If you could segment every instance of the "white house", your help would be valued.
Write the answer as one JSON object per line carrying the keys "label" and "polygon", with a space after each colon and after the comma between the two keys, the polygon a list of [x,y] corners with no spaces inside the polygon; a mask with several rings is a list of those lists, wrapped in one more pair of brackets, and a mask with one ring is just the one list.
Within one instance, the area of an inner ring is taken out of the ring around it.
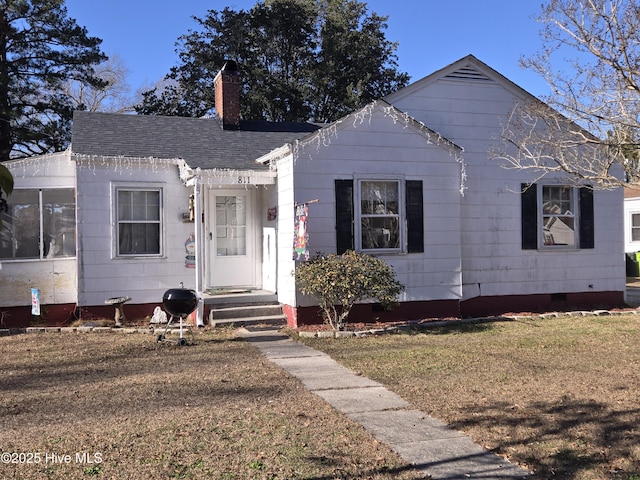
{"label": "white house", "polygon": [[[521,171],[504,169],[486,155],[516,103],[531,100],[528,93],[470,55],[392,95],[387,100],[399,109],[463,147],[467,189],[461,201],[462,287],[461,309],[462,315],[473,315],[488,311],[560,308],[583,305],[614,305],[622,303],[625,289],[621,231],[622,191],[592,191],[587,188],[573,188],[561,177],[547,177],[527,188],[535,179]],[[548,204],[562,207],[562,215],[555,215],[554,208],[546,209]],[[551,232],[545,228],[552,222]]]}
{"label": "white house", "polygon": [[161,302],[162,292],[181,283],[196,290],[202,299],[197,318],[204,324],[217,290],[270,291],[285,310],[290,325],[319,320],[313,301],[297,294],[292,273],[297,266],[293,251],[296,206],[307,204],[306,232],[310,251],[329,253],[355,249],[379,255],[392,265],[405,288],[399,307],[389,314],[370,302],[354,308],[352,320],[486,315],[510,311],[617,305],[624,303],[625,277],[622,229],[622,192],[573,187],[562,177],[536,178],[522,171],[504,169],[488,154],[515,102],[533,98],[528,93],[471,55],[322,129],[308,124],[249,122],[239,119],[239,76],[232,65],[216,77],[216,102],[220,120],[76,112],[71,149],[61,154],[9,162],[17,184],[0,237],[0,305],[15,322],[29,320],[30,289],[37,288],[49,322],[109,313],[105,298],[128,295],[127,316],[147,315]]}

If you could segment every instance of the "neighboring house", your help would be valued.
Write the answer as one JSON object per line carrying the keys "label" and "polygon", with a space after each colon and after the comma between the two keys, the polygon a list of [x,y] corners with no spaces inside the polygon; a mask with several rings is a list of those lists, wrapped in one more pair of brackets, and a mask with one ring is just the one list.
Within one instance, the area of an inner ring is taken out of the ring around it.
{"label": "neighboring house", "polygon": [[629,277],[640,277],[640,254],[636,255],[640,250],[640,190],[634,188],[626,187],[624,190],[624,247],[626,263],[626,275]]}
{"label": "neighboring house", "polygon": [[[0,304],[14,322],[29,303],[30,288],[38,288],[50,322],[106,314],[105,298],[128,295],[127,316],[148,315],[161,301],[162,292],[181,283],[200,292],[199,323],[206,321],[211,290],[240,288],[275,292],[292,326],[320,320],[314,302],[297,293],[292,273],[296,267],[293,251],[296,206],[307,203],[306,231],[310,252],[332,253],[355,249],[379,255],[392,265],[406,289],[393,313],[383,311],[374,303],[364,303],[353,310],[351,321],[487,315],[505,312],[621,305],[624,301],[625,279],[623,244],[622,191],[598,191],[575,187],[558,176],[537,181],[531,173],[503,168],[487,154],[516,102],[533,99],[528,93],[470,55],[429,76],[334,123],[319,129],[309,124],[285,124],[239,121],[238,72],[223,70],[216,80],[216,103],[220,119],[134,116],[76,112],[70,151],[8,164],[16,179],[16,192],[10,199],[14,219],[2,217],[7,229],[0,233],[2,261]],[[42,229],[37,240],[28,239],[35,226]]]}
{"label": "neighboring house", "polygon": [[624,188],[624,248],[625,253],[631,253],[640,252],[640,190],[632,188]]}

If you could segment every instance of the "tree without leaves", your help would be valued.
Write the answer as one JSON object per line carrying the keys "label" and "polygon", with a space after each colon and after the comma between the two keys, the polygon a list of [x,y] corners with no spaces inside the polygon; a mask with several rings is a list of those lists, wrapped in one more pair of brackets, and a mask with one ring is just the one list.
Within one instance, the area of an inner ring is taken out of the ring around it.
{"label": "tree without leaves", "polygon": [[69,80],[61,87],[63,92],[69,99],[76,109],[94,112],[98,111],[114,113],[125,113],[133,111],[134,102],[130,95],[130,88],[126,80],[128,70],[119,55],[113,55],[95,67],[94,73],[95,77],[103,81],[103,85],[95,86],[79,80]]}
{"label": "tree without leaves", "polygon": [[395,53],[396,44],[387,41],[384,36],[386,18],[374,14],[367,16],[366,4],[355,0],[264,0],[248,11],[225,9],[221,11],[210,10],[204,19],[197,19],[202,31],[191,31],[180,39],[180,65],[172,68],[168,77],[178,82],[163,91],[156,89],[145,93],[143,102],[135,108],[138,113],[174,115],[201,116],[213,107],[213,79],[227,59],[235,60],[243,74],[242,118],[278,121],[331,121],[408,83],[408,74],[398,72]]}
{"label": "tree without leaves", "polygon": [[62,88],[71,79],[95,86],[105,85],[103,81],[94,76],[93,66],[107,58],[99,51],[100,39],[88,36],[86,29],[77,25],[75,20],[68,18],[64,0],[4,0],[0,6],[0,161],[62,150],[67,146],[70,136],[71,117],[74,106]]}
{"label": "tree without leaves", "polygon": [[[542,33],[543,47],[537,55],[522,60],[522,65],[543,75],[553,93],[543,99],[546,104],[534,101],[516,106],[502,133],[503,145],[491,154],[505,161],[508,167],[533,170],[541,176],[556,172],[563,172],[579,183],[588,183],[597,188],[612,188],[629,182],[640,186],[640,170],[638,166],[638,155],[640,135],[640,4],[637,0],[549,0],[543,7],[539,20],[545,25]],[[564,69],[556,68],[558,58],[564,59]]]}

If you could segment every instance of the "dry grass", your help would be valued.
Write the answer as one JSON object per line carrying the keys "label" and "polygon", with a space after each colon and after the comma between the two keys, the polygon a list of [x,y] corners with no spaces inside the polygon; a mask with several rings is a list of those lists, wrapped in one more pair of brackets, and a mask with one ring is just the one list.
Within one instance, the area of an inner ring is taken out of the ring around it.
{"label": "dry grass", "polygon": [[640,406],[638,402],[640,390],[640,317],[633,315],[617,316],[565,317],[554,319],[461,325],[378,337],[333,339],[304,339],[305,343],[324,351],[345,365],[384,384],[421,410],[448,423],[451,427],[469,434],[475,441],[535,471],[538,479],[563,479],[598,480],[607,479],[640,480]]}
{"label": "dry grass", "polygon": [[114,333],[74,334],[70,333],[34,334],[0,337],[0,452],[25,454],[13,459],[21,463],[0,463],[0,478],[24,479],[168,479],[172,478],[233,479],[332,479],[336,478],[411,479],[423,478],[360,427],[305,390],[299,382],[265,360],[253,347],[235,338],[232,331],[220,330],[199,335],[194,345],[182,347],[156,343],[153,335]]}

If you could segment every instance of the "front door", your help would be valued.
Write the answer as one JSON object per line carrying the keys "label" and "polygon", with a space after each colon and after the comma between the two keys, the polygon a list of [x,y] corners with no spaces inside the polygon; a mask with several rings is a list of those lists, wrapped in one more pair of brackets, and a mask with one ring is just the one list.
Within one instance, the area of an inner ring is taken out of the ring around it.
{"label": "front door", "polygon": [[254,194],[249,190],[210,190],[208,214],[209,223],[206,235],[208,244],[208,265],[209,283],[211,287],[255,287],[256,272],[255,248],[255,230],[253,214]]}

